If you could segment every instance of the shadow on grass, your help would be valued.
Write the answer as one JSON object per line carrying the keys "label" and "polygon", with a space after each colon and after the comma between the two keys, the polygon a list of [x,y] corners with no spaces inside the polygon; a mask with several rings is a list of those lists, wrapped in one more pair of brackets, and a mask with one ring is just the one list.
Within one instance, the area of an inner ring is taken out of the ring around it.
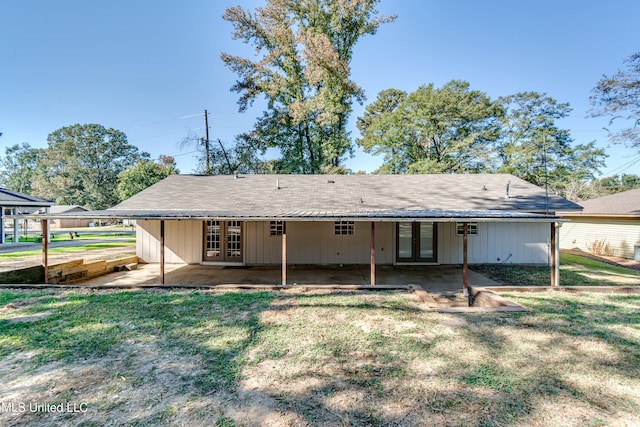
{"label": "shadow on grass", "polygon": [[[585,392],[590,386],[573,378],[571,382],[561,368],[578,364],[585,375],[596,374],[595,378],[615,376],[635,380],[640,379],[640,342],[637,337],[622,333],[618,330],[626,325],[632,327],[640,325],[640,313],[637,308],[640,297],[627,295],[583,296],[594,302],[576,301],[571,295],[548,294],[504,295],[532,309],[533,313],[513,313],[509,315],[485,315],[479,316],[459,315],[472,323],[473,327],[464,329],[463,338],[481,349],[482,357],[466,361],[460,371],[460,361],[450,362],[442,372],[458,372],[454,380],[471,390],[488,391],[497,394],[498,398],[486,403],[487,414],[476,421],[481,425],[500,425],[525,422],[535,408],[536,402],[563,397],[600,409],[604,413],[615,413],[620,407],[628,408],[637,413],[640,408],[637,401],[614,393]],[[514,343],[509,333],[496,326],[503,326],[516,332],[515,336],[527,336],[538,332],[547,335],[544,340],[536,342],[539,352],[533,352],[528,358],[505,368],[503,362],[519,343]],[[561,357],[554,356],[549,361],[547,353],[557,348],[562,348]],[[598,357],[590,346],[601,345],[605,348]],[[450,398],[441,395],[440,400]],[[591,378],[586,381],[598,381]]]}
{"label": "shadow on grass", "polygon": [[[233,393],[236,389],[243,353],[252,343],[262,326],[258,320],[259,313],[266,308],[273,297],[273,293],[263,292],[235,293],[179,293],[161,292],[130,292],[81,294],[71,293],[64,296],[53,296],[29,306],[22,313],[53,311],[51,315],[37,322],[14,323],[9,319],[0,320],[0,364],[6,364],[4,359],[12,353],[37,354],[28,369],[32,371],[44,367],[37,374],[45,376],[63,366],[71,371],[79,366],[102,364],[122,366],[139,356],[130,349],[152,343],[178,360],[184,356],[196,356],[200,374],[195,377],[184,377],[191,390],[200,395],[207,395],[217,392]],[[127,371],[126,375],[136,387],[153,380],[154,367],[146,366],[143,372]],[[152,411],[143,417],[134,416],[126,421],[134,424],[151,425],[168,415]],[[33,399],[41,393],[42,384],[32,384],[14,391]],[[89,406],[111,410],[118,405],[89,401]],[[21,298],[13,298],[3,294],[1,300],[19,302]],[[35,414],[42,419],[49,419],[49,414]],[[113,381],[113,378],[104,378],[97,383]],[[147,364],[155,364],[156,360],[147,360]]]}
{"label": "shadow on grass", "polygon": [[[283,416],[282,423],[321,425],[524,425],[543,402],[563,398],[584,403],[608,413],[615,412],[614,403],[633,410],[635,403],[626,397],[589,394],[566,379],[564,371],[543,359],[546,349],[562,348],[553,361],[560,364],[585,363],[585,368],[632,379],[640,379],[640,342],[618,330],[621,325],[640,325],[637,296],[588,297],[556,294],[511,297],[533,309],[532,313],[473,315],[444,315],[421,312],[404,294],[378,293],[373,297],[357,292],[318,295],[259,292],[183,292],[143,291],[43,296],[28,312],[54,311],[52,315],[37,322],[19,324],[0,319],[0,353],[4,358],[10,352],[39,351],[38,365],[61,361],[68,365],[105,360],[116,368],[131,372],[113,372],[114,378],[127,377],[135,392],[146,387],[163,403],[149,403],[151,410],[130,412],[127,425],[179,424],[174,403],[177,395],[190,395],[179,402],[202,400],[210,405],[203,409],[203,424],[235,425],[247,421],[243,413],[253,413],[253,423],[260,424],[260,414]],[[539,351],[521,350],[507,332],[540,333]],[[101,401],[91,402],[104,413],[125,412],[130,402],[113,400],[114,390]],[[601,342],[614,350],[605,358],[595,358],[578,342],[582,337]],[[161,361],[140,354],[151,344],[163,354],[177,363],[154,369]],[[165,384],[156,381],[172,370]],[[134,368],[146,364],[153,365],[136,373]],[[471,356],[464,351],[469,349],[476,352]],[[161,388],[168,383],[169,393]]]}

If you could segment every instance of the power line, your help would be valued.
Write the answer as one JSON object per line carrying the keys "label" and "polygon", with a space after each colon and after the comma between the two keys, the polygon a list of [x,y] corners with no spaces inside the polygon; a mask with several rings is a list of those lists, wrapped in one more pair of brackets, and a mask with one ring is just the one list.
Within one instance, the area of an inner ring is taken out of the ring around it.
{"label": "power line", "polygon": [[170,155],[168,156],[174,157],[178,157],[190,154],[196,153],[200,152],[197,150],[193,150],[195,151],[192,151],[185,153]]}
{"label": "power line", "polygon": [[131,126],[128,127],[123,130],[125,130],[134,128],[138,128],[147,126],[160,124],[169,122],[174,121],[182,120],[190,118],[197,117],[202,115],[202,113],[198,113],[196,114],[192,114],[178,117],[174,118],[161,120],[157,121],[144,123]]}
{"label": "power line", "polygon": [[[633,166],[635,164],[639,162],[640,162],[640,155],[637,155],[637,156],[628,162],[621,165],[608,172],[609,175],[615,175],[623,173]],[[602,176],[603,174],[599,175]]]}

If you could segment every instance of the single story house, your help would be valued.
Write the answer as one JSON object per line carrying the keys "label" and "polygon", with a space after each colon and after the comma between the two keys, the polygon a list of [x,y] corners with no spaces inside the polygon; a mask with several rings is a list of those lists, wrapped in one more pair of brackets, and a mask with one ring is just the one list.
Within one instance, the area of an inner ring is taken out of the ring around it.
{"label": "single story house", "polygon": [[144,262],[250,266],[282,265],[284,283],[286,279],[286,265],[295,264],[334,265],[371,264],[371,285],[375,282],[375,265],[453,264],[488,263],[552,264],[552,282],[558,283],[558,213],[581,208],[575,204],[509,174],[357,175],[242,175],[218,176],[172,175],[110,209],[84,213],[97,218],[135,219],[137,231],[137,254]]}
{"label": "single story house", "polygon": [[[89,227],[89,224],[92,223],[92,219],[80,218],[58,218],[50,221],[50,229],[60,229],[84,227]],[[55,215],[64,213],[85,212],[88,210],[80,205],[53,205],[50,209],[50,214]]]}
{"label": "single story house", "polygon": [[573,249],[602,255],[617,256],[632,259],[636,257],[640,262],[640,253],[636,247],[640,246],[640,189],[632,190],[580,202],[584,209],[580,212],[563,212],[559,215],[568,221],[563,225],[560,235],[560,245],[562,249]]}
{"label": "single story house", "polygon": [[[8,237],[11,237],[14,243],[18,243],[19,219],[17,215],[30,214],[39,211],[49,212],[47,211],[53,204],[53,202],[40,198],[2,188],[0,188],[0,244],[4,244]],[[7,235],[5,224],[6,217],[12,216],[13,226],[11,233]]]}

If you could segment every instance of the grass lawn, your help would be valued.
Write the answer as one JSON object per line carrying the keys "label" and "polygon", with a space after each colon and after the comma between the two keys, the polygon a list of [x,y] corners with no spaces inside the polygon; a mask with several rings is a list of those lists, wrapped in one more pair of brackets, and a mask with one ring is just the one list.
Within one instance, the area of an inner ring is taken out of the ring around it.
{"label": "grass lawn", "polygon": [[[135,237],[135,233],[124,231],[120,233],[85,233],[74,235],[73,240],[68,232],[53,231],[55,232],[51,232],[51,242],[69,241],[76,240],[90,240],[106,238],[106,239],[129,238]],[[20,235],[18,241],[22,243],[41,243],[43,238],[39,235],[29,234],[31,235]],[[7,241],[11,242],[12,238]]]}
{"label": "grass lawn", "polygon": [[640,425],[640,296],[543,293],[508,295],[512,299],[533,309],[528,313],[469,315],[424,312],[414,296],[402,293],[326,292],[322,291],[244,292],[170,290],[122,291],[0,290],[0,394],[3,404],[86,404],[86,412],[68,413],[0,410],[0,424],[129,425],[406,425],[561,426]]}
{"label": "grass lawn", "polygon": [[[94,243],[68,247],[48,248],[48,255],[55,255],[73,253],[77,253],[100,249],[123,247],[121,248],[131,247],[135,247],[135,239],[122,239],[122,242],[112,242]],[[41,256],[42,252],[41,249],[34,250],[14,252],[0,253],[0,259],[11,259],[37,256]]]}
{"label": "grass lawn", "polygon": [[[565,286],[617,286],[640,285],[640,271],[612,265],[581,256],[560,253],[560,285]],[[491,264],[484,265],[472,265],[471,269],[501,283],[516,286],[550,286],[550,273],[548,267],[514,265],[506,264],[501,265]]]}

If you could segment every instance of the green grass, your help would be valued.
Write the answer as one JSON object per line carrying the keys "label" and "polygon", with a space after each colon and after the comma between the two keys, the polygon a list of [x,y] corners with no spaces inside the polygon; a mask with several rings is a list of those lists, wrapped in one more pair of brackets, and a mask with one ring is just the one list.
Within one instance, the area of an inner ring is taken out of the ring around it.
{"label": "green grass", "polygon": [[[83,252],[99,249],[133,246],[135,245],[135,240],[123,240],[120,242],[110,242],[86,244],[84,245],[70,247],[50,248],[48,250],[48,255],[54,255],[70,253]],[[43,253],[41,249],[33,250],[16,252],[0,253],[0,259],[11,259],[35,256],[39,256]]]}
{"label": "green grass", "polygon": [[[112,239],[129,238],[135,237],[135,233],[122,231],[121,233],[84,233],[76,235],[72,239],[69,232],[51,232],[51,241],[54,242],[78,240]],[[41,243],[42,239],[40,235],[31,234],[26,236],[20,235],[18,239],[20,243]],[[12,237],[7,240],[12,242]]]}
{"label": "green grass", "polygon": [[[640,296],[539,293],[507,295],[533,311],[476,315],[450,315],[425,312],[410,294],[383,292],[256,292],[163,290],[131,291],[9,291],[0,292],[0,307],[11,302],[14,308],[0,308],[0,388],[14,399],[45,402],[86,401],[90,412],[64,418],[63,414],[25,414],[20,422],[45,424],[208,425],[474,425],[638,425],[640,417]],[[43,315],[32,322],[14,323],[12,317]],[[11,414],[0,413],[0,424],[9,423]]]}
{"label": "green grass", "polygon": [[[635,270],[602,262],[581,256],[561,253],[560,258],[560,285],[565,286],[611,286],[640,285],[640,271]],[[509,264],[487,264],[485,265],[475,265],[470,268],[499,282],[505,284],[519,286],[550,286],[550,272],[547,266],[528,266]]]}

